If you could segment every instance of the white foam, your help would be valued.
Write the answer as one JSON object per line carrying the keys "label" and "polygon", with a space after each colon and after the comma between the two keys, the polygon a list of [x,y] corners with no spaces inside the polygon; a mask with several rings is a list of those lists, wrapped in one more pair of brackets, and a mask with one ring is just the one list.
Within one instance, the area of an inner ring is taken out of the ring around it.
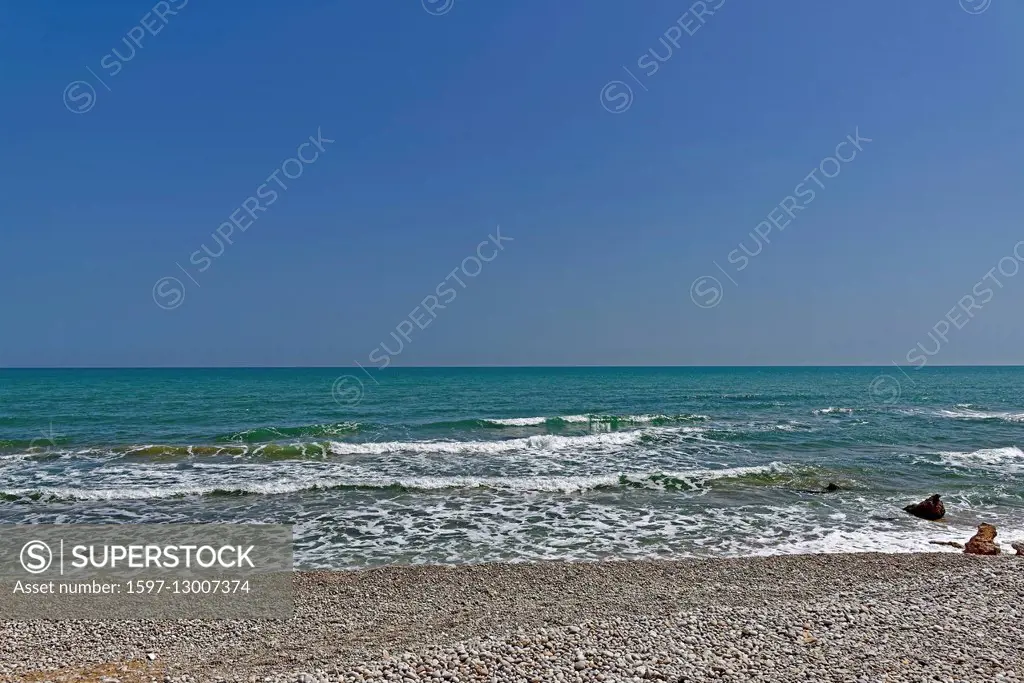
{"label": "white foam", "polygon": [[545,424],[549,418],[545,417],[525,417],[523,418],[490,418],[483,420],[484,422],[503,426],[532,426]]}
{"label": "white foam", "polygon": [[[931,541],[953,541],[962,543],[974,533],[976,522],[962,518],[940,525],[925,521],[901,517],[891,520],[870,514],[886,504],[873,497],[844,498],[842,511],[835,508],[824,519],[816,515],[804,505],[790,505],[774,507],[756,515],[763,527],[753,538],[745,533],[734,535],[738,522],[743,522],[743,512],[724,508],[709,508],[703,512],[714,521],[715,527],[727,533],[731,538],[720,546],[721,554],[732,556],[829,553],[879,552],[884,553],[963,552],[952,547],[937,545]],[[1012,540],[1021,534],[1020,517],[1004,517],[986,509],[986,517],[1000,528],[1000,535]],[[887,503],[895,508],[902,500]]]}
{"label": "white foam", "polygon": [[71,487],[67,486],[11,489],[0,492],[17,496],[40,496],[44,499],[105,500],[139,500],[208,495],[221,492],[275,495],[341,487],[389,488],[396,487],[421,491],[437,491],[449,489],[477,489],[481,488],[528,493],[578,493],[605,487],[624,485],[653,489],[680,488],[697,489],[711,481],[762,473],[778,473],[790,471],[790,467],[780,461],[764,465],[713,469],[699,469],[663,472],[618,472],[590,475],[568,476],[523,476],[517,477],[431,476],[395,477],[381,476],[323,476],[315,472],[267,480],[243,481],[237,469],[226,466],[201,468],[203,484],[165,483],[148,487],[130,486],[111,488],[100,488],[92,486]]}
{"label": "white foam", "polygon": [[761,426],[760,429],[766,431],[808,431],[812,431],[802,422],[792,421],[781,423],[775,423]]}
{"label": "white foam", "polygon": [[568,416],[536,417],[504,418],[485,418],[483,422],[504,426],[533,426],[546,424],[549,421],[558,420],[569,423],[588,423],[599,419],[589,415],[566,415]]}
{"label": "white foam", "polygon": [[812,414],[816,415],[831,414],[851,414],[854,412],[854,408],[842,407],[833,407],[831,406],[826,408],[813,410]]}
{"label": "white foam", "polygon": [[504,426],[533,426],[542,425],[548,422],[557,420],[567,423],[605,423],[618,422],[628,424],[645,424],[657,421],[689,420],[698,421],[710,420],[709,416],[701,414],[672,416],[657,414],[627,415],[623,416],[607,415],[589,415],[580,414],[574,415],[543,417],[495,418],[486,418],[482,420],[487,423]]}
{"label": "white foam", "polygon": [[754,474],[773,473],[787,473],[793,471],[793,468],[788,464],[778,461],[773,462],[763,465],[735,467],[718,469],[707,469],[699,471],[699,476],[702,477],[702,481],[745,476]]}
{"label": "white foam", "polygon": [[988,449],[982,449],[971,452],[964,452],[948,451],[939,453],[940,459],[944,464],[955,467],[974,468],[993,470],[1006,473],[1019,473],[1024,472],[1024,452],[1016,446]]}
{"label": "white foam", "polygon": [[719,427],[714,431],[719,431],[735,433],[760,432],[781,431],[789,432],[798,431],[810,432],[816,430],[806,423],[793,420],[787,420],[783,422],[766,422],[758,421],[748,422],[744,424],[730,425],[724,425]]}
{"label": "white foam", "polygon": [[562,450],[570,448],[619,447],[637,443],[645,433],[640,431],[627,431],[577,436],[537,435],[528,437],[495,441],[429,441],[360,443],[330,442],[330,449],[332,453],[340,455],[376,455],[390,453],[418,453],[457,454],[476,453],[485,454],[537,450]]}
{"label": "white foam", "polygon": [[[569,560],[582,561],[618,559],[866,552],[958,552],[950,547],[933,545],[929,540],[964,542],[974,531],[974,521],[939,525],[906,517],[890,520],[871,517],[879,500],[843,500],[844,516],[816,509],[820,502],[768,508],[756,505],[719,507],[700,505],[683,493],[678,506],[608,506],[601,498],[573,497],[546,501],[542,509],[530,497],[465,499],[461,506],[430,504],[412,513],[404,502],[372,504],[348,521],[356,530],[346,534],[344,543],[324,544],[322,538],[337,531],[333,524],[308,517],[297,525],[299,563],[334,568],[399,562],[456,564],[495,561]],[[1008,539],[1021,537],[1020,516],[1004,517],[986,515]],[[441,523],[458,530],[440,537],[436,530]]]}
{"label": "white foam", "polygon": [[952,419],[973,420],[1001,420],[1009,422],[1024,422],[1024,412],[1000,411],[986,411],[973,409],[966,407],[971,404],[958,404],[955,410],[942,409],[934,413],[938,416]]}
{"label": "white foam", "polygon": [[955,536],[949,533],[924,533],[913,531],[830,529],[813,535],[814,537],[758,548],[753,554],[761,556],[821,553],[834,554],[868,552],[898,553],[935,552],[963,552],[952,547],[937,545],[930,541],[952,541],[963,542],[963,534]]}

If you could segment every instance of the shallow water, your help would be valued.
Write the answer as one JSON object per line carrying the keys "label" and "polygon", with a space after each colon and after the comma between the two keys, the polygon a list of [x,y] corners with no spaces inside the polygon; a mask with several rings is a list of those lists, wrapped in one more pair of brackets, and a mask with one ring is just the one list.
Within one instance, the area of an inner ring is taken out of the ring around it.
{"label": "shallow water", "polygon": [[[897,368],[527,368],[523,369],[391,369],[334,384],[346,371],[320,369],[208,370],[0,370],[0,522],[144,522],[236,521],[294,523],[298,566],[343,568],[398,563],[748,555],[803,552],[939,550],[928,540],[966,540],[980,520],[997,524],[1002,542],[1024,537],[1024,368],[928,368],[903,374]],[[942,493],[949,519],[939,524],[913,519],[900,509],[934,492]],[[831,481],[842,486],[838,493],[817,492]]]}

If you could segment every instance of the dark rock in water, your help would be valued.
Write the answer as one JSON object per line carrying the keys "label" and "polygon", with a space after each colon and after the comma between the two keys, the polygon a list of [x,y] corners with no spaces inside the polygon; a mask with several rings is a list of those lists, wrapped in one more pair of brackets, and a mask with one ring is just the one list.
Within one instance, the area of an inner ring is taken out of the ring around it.
{"label": "dark rock in water", "polygon": [[968,542],[964,550],[967,554],[990,555],[996,555],[1000,553],[1000,548],[993,542],[997,534],[995,526],[985,523],[978,525],[978,531]]}
{"label": "dark rock in water", "polygon": [[1012,543],[1011,542],[1011,547],[1016,551],[1016,555],[1024,555],[1024,541],[1017,541]]}
{"label": "dark rock in water", "polygon": [[964,548],[963,544],[953,541],[937,541],[933,540],[928,542],[931,544],[947,546],[959,549],[963,549]]}
{"label": "dark rock in water", "polygon": [[835,492],[841,490],[841,486],[831,482],[822,489],[816,489],[814,490],[806,489],[799,491],[802,493],[811,493],[815,494],[820,493]]}
{"label": "dark rock in water", "polygon": [[903,508],[905,511],[917,517],[924,519],[933,521],[941,519],[945,513],[944,507],[940,500],[940,494],[934,494],[920,503],[909,505]]}

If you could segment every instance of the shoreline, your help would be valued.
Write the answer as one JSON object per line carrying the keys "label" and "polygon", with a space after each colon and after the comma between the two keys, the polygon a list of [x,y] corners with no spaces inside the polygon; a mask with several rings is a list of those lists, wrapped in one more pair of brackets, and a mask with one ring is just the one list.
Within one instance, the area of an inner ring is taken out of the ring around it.
{"label": "shoreline", "polygon": [[935,675],[949,681],[1024,681],[1024,559],[1012,556],[978,557],[942,551],[916,554],[826,554],[704,559],[398,566],[361,570],[295,572],[295,613],[291,619],[271,621],[0,622],[0,681],[195,681],[335,681],[436,680],[479,681],[532,680],[662,680],[855,681],[862,680],[914,681]]}

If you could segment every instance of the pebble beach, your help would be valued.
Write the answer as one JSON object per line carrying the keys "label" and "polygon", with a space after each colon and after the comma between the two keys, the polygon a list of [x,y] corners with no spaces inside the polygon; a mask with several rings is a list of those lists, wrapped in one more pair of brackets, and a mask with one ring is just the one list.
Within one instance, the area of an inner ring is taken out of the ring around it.
{"label": "pebble beach", "polygon": [[321,683],[340,681],[799,681],[859,683],[1024,681],[1024,557],[972,557],[951,551],[919,554],[828,554],[732,559],[395,567],[358,571],[295,572],[296,604],[292,619],[271,621],[64,621],[0,622],[0,681],[102,681],[106,683],[242,681]]}

